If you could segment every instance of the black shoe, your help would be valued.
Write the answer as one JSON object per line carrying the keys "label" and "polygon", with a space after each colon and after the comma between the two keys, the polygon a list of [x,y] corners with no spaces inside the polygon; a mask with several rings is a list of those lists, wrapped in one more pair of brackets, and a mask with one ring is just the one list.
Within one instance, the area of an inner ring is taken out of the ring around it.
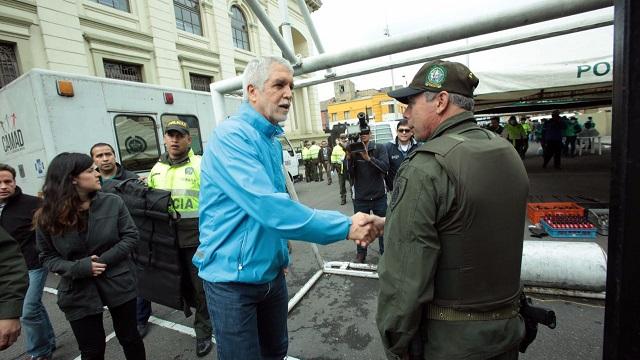
{"label": "black shoe", "polygon": [[149,330],[149,324],[147,323],[145,324],[138,324],[137,326],[137,330],[141,338],[144,338],[147,334]]}
{"label": "black shoe", "polygon": [[367,256],[363,253],[358,253],[355,258],[354,263],[365,263],[366,257]]}
{"label": "black shoe", "polygon": [[196,355],[199,357],[203,357],[207,355],[212,349],[213,348],[211,338],[205,338],[201,339],[197,339],[196,342]]}

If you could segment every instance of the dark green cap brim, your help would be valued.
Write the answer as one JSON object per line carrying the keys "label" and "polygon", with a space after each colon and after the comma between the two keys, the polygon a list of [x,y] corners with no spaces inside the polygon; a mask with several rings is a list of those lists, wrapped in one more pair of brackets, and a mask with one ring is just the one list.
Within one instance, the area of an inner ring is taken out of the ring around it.
{"label": "dark green cap brim", "polygon": [[407,104],[410,97],[422,93],[426,91],[426,89],[413,87],[409,86],[404,88],[394,90],[389,92],[388,95],[393,98],[404,104]]}

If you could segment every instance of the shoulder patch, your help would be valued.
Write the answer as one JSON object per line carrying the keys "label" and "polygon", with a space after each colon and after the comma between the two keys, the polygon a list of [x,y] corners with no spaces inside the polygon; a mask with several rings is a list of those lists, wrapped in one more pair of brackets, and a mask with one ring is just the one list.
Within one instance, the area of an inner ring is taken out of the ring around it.
{"label": "shoulder patch", "polygon": [[465,138],[461,136],[453,134],[446,134],[429,141],[423,145],[416,149],[414,153],[421,152],[427,152],[434,153],[439,155],[444,156],[459,144],[465,141]]}

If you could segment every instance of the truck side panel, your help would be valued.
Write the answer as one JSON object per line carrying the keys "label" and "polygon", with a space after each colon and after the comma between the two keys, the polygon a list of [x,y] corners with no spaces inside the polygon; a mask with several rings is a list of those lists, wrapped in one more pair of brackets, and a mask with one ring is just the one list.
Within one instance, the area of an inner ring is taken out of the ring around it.
{"label": "truck side panel", "polygon": [[45,174],[47,159],[40,122],[47,119],[41,119],[39,108],[43,101],[34,90],[34,85],[37,75],[31,74],[26,74],[0,90],[0,132],[2,147],[0,151],[0,163],[7,163],[17,170],[16,182],[26,194],[35,194],[40,190]]}

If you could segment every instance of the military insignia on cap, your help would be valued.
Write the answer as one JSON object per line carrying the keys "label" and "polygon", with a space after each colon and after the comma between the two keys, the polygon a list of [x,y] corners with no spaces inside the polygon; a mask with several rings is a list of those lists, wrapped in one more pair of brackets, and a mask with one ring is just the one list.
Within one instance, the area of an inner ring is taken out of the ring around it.
{"label": "military insignia on cap", "polygon": [[441,88],[442,84],[446,79],[447,73],[447,68],[437,65],[430,67],[426,77],[425,85],[430,87]]}
{"label": "military insignia on cap", "polygon": [[186,122],[179,120],[172,120],[167,123],[167,126],[171,126],[174,125],[182,127],[187,128],[187,126]]}

